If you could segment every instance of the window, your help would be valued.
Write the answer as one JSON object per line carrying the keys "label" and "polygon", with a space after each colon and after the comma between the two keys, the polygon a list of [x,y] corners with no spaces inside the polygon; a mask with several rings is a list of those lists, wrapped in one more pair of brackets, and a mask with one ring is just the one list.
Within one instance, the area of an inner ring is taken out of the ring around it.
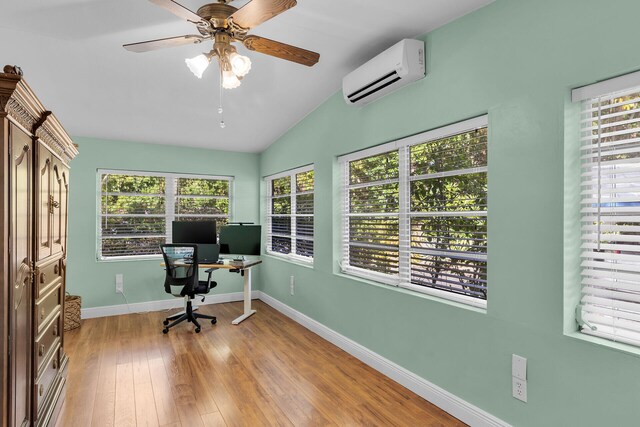
{"label": "window", "polygon": [[342,270],[346,273],[482,307],[486,307],[487,289],[486,267],[487,257],[487,116],[427,132],[377,147],[343,156],[339,159],[344,172],[343,207],[343,234]]}
{"label": "window", "polygon": [[313,165],[267,177],[267,252],[274,255],[285,256],[299,261],[312,262],[314,250],[314,174]]}
{"label": "window", "polygon": [[191,220],[214,219],[219,227],[228,222],[230,213],[230,191],[232,179],[228,177],[221,177],[121,171],[98,170],[99,181],[98,258],[102,260],[160,255],[160,245],[171,241],[171,224],[173,220]]}
{"label": "window", "polygon": [[[611,340],[633,345],[640,346],[640,72],[630,75],[574,90],[573,95],[574,101],[582,101],[581,120],[581,300],[576,313],[581,332]],[[634,87],[629,88],[632,81]]]}

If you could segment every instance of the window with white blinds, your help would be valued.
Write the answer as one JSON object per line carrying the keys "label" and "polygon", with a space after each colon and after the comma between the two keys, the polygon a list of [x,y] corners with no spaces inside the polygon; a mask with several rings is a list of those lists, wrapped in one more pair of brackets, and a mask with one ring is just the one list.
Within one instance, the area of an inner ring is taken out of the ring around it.
{"label": "window with white blinds", "polygon": [[314,170],[312,165],[270,176],[265,178],[267,189],[267,253],[305,262],[312,262],[314,254]]}
{"label": "window with white blinds", "polygon": [[[582,100],[581,121],[581,290],[581,301],[576,311],[579,328],[583,333],[633,345],[640,346],[640,74],[633,87],[622,91],[619,86],[622,80],[628,80],[630,75],[573,91],[574,101]],[[614,92],[600,93],[604,90],[615,88]]]}
{"label": "window with white blinds", "polygon": [[121,259],[161,255],[159,245],[171,242],[171,225],[173,220],[216,220],[218,228],[228,222],[230,214],[230,197],[232,178],[228,177],[201,176],[180,174],[125,171],[98,170],[99,183],[98,218],[98,260]]}
{"label": "window with white blinds", "polygon": [[475,306],[486,307],[487,289],[487,117],[483,116],[362,151],[342,156],[339,160],[343,168],[342,247],[341,268],[345,273],[442,297]]}

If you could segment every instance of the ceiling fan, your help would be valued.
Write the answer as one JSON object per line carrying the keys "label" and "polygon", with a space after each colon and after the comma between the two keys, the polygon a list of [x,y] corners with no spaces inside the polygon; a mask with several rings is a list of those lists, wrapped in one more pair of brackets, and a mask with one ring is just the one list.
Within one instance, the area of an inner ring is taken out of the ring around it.
{"label": "ceiling fan", "polygon": [[199,34],[179,36],[122,45],[129,51],[140,53],[159,49],[203,42],[209,40],[213,41],[213,47],[209,52],[184,61],[192,72],[200,79],[214,56],[220,63],[221,87],[231,89],[239,86],[241,78],[250,71],[251,63],[248,57],[238,54],[234,42],[241,42],[247,49],[311,67],[318,62],[320,55],[315,52],[258,36],[247,34],[251,29],[293,7],[297,4],[296,0],[251,0],[239,9],[228,4],[233,0],[222,0],[201,6],[195,13],[173,0],[148,0],[195,25]]}

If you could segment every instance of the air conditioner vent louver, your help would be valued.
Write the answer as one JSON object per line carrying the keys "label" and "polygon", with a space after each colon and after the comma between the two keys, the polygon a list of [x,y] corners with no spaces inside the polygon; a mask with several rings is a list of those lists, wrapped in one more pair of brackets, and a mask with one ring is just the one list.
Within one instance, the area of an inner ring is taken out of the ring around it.
{"label": "air conditioner vent louver", "polygon": [[394,71],[387,74],[375,81],[368,84],[362,88],[348,95],[347,96],[352,103],[355,103],[360,100],[377,92],[394,83],[400,79],[397,72]]}
{"label": "air conditioner vent louver", "polygon": [[343,82],[343,94],[346,102],[351,105],[364,105],[410,83],[425,77],[425,64],[424,41],[409,39],[404,39],[344,77]]}

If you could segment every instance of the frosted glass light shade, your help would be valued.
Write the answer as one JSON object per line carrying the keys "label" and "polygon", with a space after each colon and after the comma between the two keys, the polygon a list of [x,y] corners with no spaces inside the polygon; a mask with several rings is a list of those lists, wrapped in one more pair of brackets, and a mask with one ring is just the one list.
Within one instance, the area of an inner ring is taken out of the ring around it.
{"label": "frosted glass light shade", "polygon": [[223,88],[228,89],[233,89],[238,87],[241,83],[240,81],[235,74],[231,71],[223,71],[222,78],[222,84]]}
{"label": "frosted glass light shade", "polygon": [[185,62],[191,72],[198,78],[202,78],[203,73],[208,67],[210,62],[206,55],[201,54],[193,58],[185,59]]}
{"label": "frosted glass light shade", "polygon": [[235,75],[239,77],[245,76],[249,72],[251,68],[251,62],[249,58],[245,56],[239,54],[234,52],[229,55],[229,59],[231,64],[232,70]]}

